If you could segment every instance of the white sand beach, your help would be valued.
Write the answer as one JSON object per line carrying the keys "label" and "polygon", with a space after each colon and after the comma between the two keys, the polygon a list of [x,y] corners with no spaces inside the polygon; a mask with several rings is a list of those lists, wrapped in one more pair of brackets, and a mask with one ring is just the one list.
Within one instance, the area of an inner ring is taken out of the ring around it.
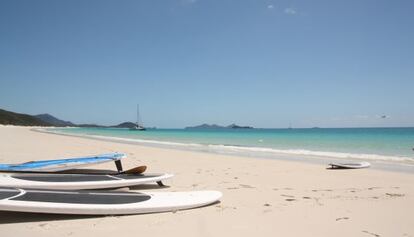
{"label": "white sand beach", "polygon": [[[197,209],[156,214],[98,217],[0,212],[0,233],[2,237],[11,236],[143,236],[318,236],[414,236],[414,174],[371,169],[349,170],[328,170],[325,165],[282,160],[258,159],[149,147],[36,132],[27,127],[0,126],[0,163],[16,163],[42,159],[52,159],[112,152],[125,152],[128,157],[123,161],[125,168],[146,164],[149,172],[169,172],[175,174],[174,178],[166,183],[170,186],[164,189],[154,185],[136,186],[133,191],[140,189],[166,191],[208,190],[219,190],[224,195],[220,203]],[[114,164],[104,164],[98,167],[115,169]]]}

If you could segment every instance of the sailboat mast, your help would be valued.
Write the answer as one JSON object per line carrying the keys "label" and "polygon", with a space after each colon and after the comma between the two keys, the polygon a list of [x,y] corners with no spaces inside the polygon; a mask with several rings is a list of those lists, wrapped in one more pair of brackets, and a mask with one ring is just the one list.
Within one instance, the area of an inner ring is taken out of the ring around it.
{"label": "sailboat mast", "polygon": [[138,127],[139,125],[139,104],[137,104],[137,120],[136,123]]}
{"label": "sailboat mast", "polygon": [[137,104],[137,112],[136,116],[137,114],[136,122],[135,126],[131,127],[130,130],[141,131],[146,130],[141,123],[141,120],[139,112],[139,104]]}

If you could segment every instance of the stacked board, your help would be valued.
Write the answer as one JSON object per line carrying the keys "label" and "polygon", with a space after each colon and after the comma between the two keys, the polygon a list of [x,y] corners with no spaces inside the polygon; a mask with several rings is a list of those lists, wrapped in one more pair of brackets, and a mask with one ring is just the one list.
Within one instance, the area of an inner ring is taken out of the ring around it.
{"label": "stacked board", "polygon": [[65,214],[90,215],[110,215],[133,214],[164,212],[200,207],[217,202],[221,198],[222,194],[217,191],[168,192],[120,192],[98,191],[67,191],[45,190],[17,189],[15,188],[0,188],[0,210],[5,211]]}
{"label": "stacked board", "polygon": [[[0,164],[0,172],[8,172],[0,175],[0,211],[32,212],[37,213],[73,214],[82,215],[109,215],[163,212],[193,208],[208,205],[218,201],[222,195],[220,191],[168,192],[130,192],[92,191],[96,189],[106,189],[135,186],[141,184],[157,182],[160,186],[163,180],[171,178],[173,174],[141,174],[145,171],[146,165],[123,171],[120,160],[126,156],[120,153],[112,153],[96,156],[51,160],[34,161],[18,164]],[[98,164],[111,161],[115,161],[118,172],[101,171],[96,173],[90,173],[76,168]]]}
{"label": "stacked board", "polygon": [[112,161],[116,162],[120,160],[125,157],[125,154],[119,153],[111,153],[109,154],[105,154],[94,156],[61,159],[49,160],[32,161],[28,162],[19,164],[0,164],[0,171],[21,171],[25,172],[46,171],[50,172],[61,171],[93,165],[99,164]]}
{"label": "stacked board", "polygon": [[0,187],[28,188],[39,189],[71,190],[98,189],[102,189],[126,187],[134,186],[147,183],[158,183],[172,177],[172,174],[117,174],[113,175],[91,174],[2,174],[0,177]]}

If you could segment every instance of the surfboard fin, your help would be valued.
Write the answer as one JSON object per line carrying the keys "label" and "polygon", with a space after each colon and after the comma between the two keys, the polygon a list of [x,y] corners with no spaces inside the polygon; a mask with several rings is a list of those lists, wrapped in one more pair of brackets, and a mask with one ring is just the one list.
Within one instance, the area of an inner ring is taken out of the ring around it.
{"label": "surfboard fin", "polygon": [[117,161],[114,161],[118,172],[122,172],[123,171],[122,164],[120,160],[115,160]]}

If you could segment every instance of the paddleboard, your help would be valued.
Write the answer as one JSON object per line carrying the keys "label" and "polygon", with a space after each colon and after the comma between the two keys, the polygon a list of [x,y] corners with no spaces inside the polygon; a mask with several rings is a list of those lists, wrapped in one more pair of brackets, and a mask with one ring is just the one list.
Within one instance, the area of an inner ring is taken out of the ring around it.
{"label": "paddleboard", "polygon": [[0,188],[0,211],[6,211],[44,213],[87,215],[111,215],[134,214],[165,212],[194,208],[208,205],[216,202],[222,197],[222,193],[217,191],[202,191],[180,192],[119,192],[97,191],[67,191],[45,190],[15,189],[17,188]]}
{"label": "paddleboard", "polygon": [[122,174],[110,175],[88,174],[0,174],[0,187],[28,188],[37,189],[73,190],[96,189],[100,189],[115,188],[135,186],[140,184],[155,183],[162,185],[161,182],[174,176],[171,174]]}
{"label": "paddleboard", "polygon": [[355,169],[366,168],[370,167],[370,163],[368,162],[352,162],[348,163],[332,163],[328,165],[330,165],[332,169]]}
{"label": "paddleboard", "polygon": [[145,172],[147,168],[147,166],[143,165],[139,166],[136,166],[136,167],[125,170],[119,171],[100,169],[74,169],[59,171],[4,171],[0,170],[0,172],[5,173],[14,173],[35,174],[95,174],[106,175],[127,174],[141,174]]}
{"label": "paddleboard", "polygon": [[113,161],[117,163],[117,167],[120,166],[120,159],[121,159],[127,156],[121,153],[111,153],[109,154],[104,154],[95,156],[91,156],[74,158],[59,159],[53,160],[48,160],[32,161],[24,163],[18,164],[0,164],[0,171],[51,171],[62,171],[82,167],[103,163]]}

